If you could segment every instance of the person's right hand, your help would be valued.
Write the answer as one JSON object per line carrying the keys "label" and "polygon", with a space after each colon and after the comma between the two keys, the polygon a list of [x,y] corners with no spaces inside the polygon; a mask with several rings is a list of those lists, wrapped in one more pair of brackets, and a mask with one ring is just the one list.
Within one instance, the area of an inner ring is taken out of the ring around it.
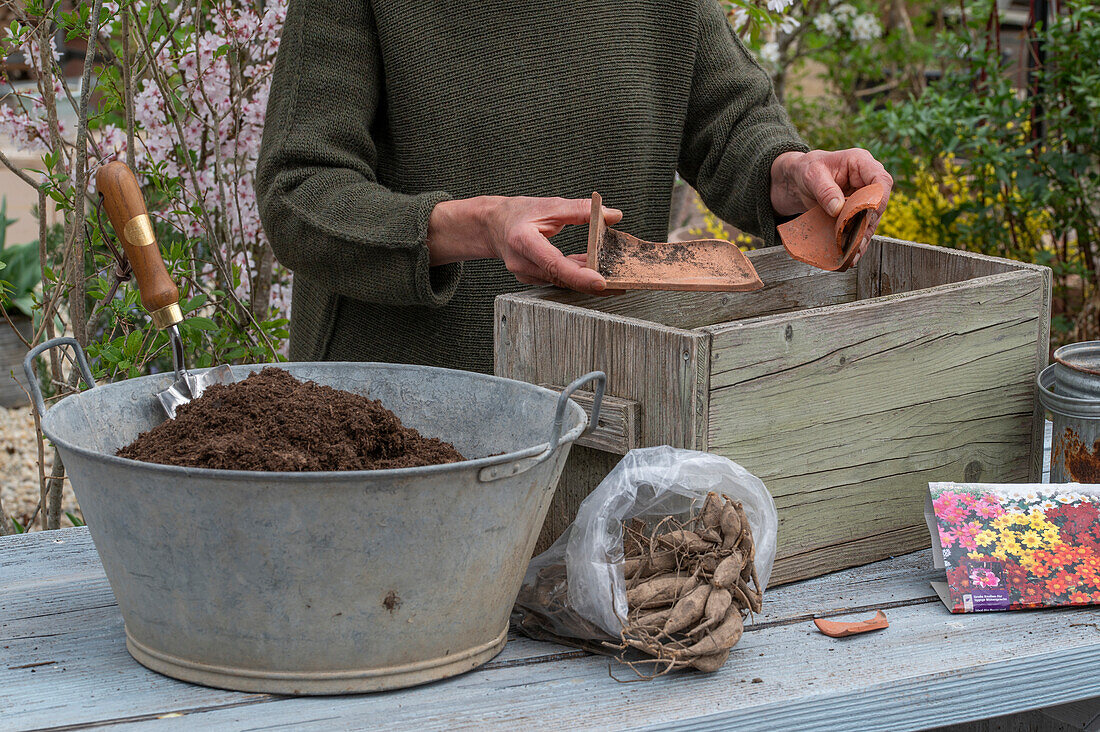
{"label": "person's right hand", "polygon": [[[568,225],[588,224],[591,210],[591,199],[580,199],[483,196],[474,198],[441,202],[435,206],[429,221],[428,244],[432,265],[482,258],[496,258],[502,260],[509,271],[525,284],[550,284],[587,293],[598,293],[606,289],[606,282],[597,272],[585,266],[585,254],[566,256],[548,240]],[[604,207],[604,221],[611,226],[622,218],[621,211]]]}

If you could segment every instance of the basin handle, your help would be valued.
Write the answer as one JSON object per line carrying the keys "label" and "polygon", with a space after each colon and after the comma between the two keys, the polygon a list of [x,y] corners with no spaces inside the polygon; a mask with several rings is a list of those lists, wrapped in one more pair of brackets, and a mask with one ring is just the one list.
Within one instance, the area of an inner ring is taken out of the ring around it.
{"label": "basin handle", "polygon": [[595,393],[591,418],[579,437],[590,433],[598,423],[600,409],[606,385],[606,375],[600,371],[593,371],[573,381],[559,394],[549,442],[517,453],[501,456],[501,460],[482,467],[478,476],[480,481],[488,482],[523,473],[541,463],[552,455],[557,449],[562,435],[565,411],[569,403],[570,396],[581,387],[595,380]]}
{"label": "basin handle", "polygon": [[70,337],[58,337],[46,341],[32,348],[24,358],[23,367],[35,408],[40,416],[44,416],[46,411],[45,405],[34,367],[34,359],[42,353],[56,347],[68,345],[72,347],[75,353],[77,363],[84,381],[90,388],[94,388],[96,384],[84,351],[78,341]]}

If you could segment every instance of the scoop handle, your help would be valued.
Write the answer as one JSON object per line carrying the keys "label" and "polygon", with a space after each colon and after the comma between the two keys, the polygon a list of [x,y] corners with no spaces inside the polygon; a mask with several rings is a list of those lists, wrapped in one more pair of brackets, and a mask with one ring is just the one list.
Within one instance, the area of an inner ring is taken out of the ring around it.
{"label": "scoop handle", "polygon": [[142,304],[149,313],[155,326],[161,330],[182,321],[182,312],[179,306],[179,291],[168,273],[161,254],[139,185],[132,171],[121,161],[113,161],[101,167],[96,174],[96,184],[109,218],[136,278]]}

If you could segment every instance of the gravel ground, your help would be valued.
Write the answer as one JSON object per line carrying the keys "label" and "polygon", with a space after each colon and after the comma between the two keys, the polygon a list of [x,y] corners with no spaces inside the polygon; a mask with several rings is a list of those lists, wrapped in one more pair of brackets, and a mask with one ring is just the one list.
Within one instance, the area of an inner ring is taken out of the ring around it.
{"label": "gravel ground", "polygon": [[[9,409],[0,408],[0,482],[0,498],[7,513],[25,525],[34,512],[39,500],[39,481],[37,465],[37,449],[35,443],[34,419],[30,407]],[[65,526],[72,525],[63,512],[69,511],[79,516],[79,510],[67,480],[64,489],[61,524]],[[52,450],[46,448],[45,455],[47,463],[45,469],[47,476],[52,468]],[[38,528],[37,520],[34,529]]]}

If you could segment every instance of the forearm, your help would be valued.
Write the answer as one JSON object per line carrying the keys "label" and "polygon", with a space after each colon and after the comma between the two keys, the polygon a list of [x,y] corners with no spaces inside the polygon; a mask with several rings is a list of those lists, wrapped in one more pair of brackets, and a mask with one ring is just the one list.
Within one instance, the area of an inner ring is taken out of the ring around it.
{"label": "forearm", "polygon": [[426,243],[428,247],[431,267],[476,259],[488,258],[496,256],[489,244],[489,213],[496,197],[482,196],[467,199],[443,201],[435,205],[430,217]]}

